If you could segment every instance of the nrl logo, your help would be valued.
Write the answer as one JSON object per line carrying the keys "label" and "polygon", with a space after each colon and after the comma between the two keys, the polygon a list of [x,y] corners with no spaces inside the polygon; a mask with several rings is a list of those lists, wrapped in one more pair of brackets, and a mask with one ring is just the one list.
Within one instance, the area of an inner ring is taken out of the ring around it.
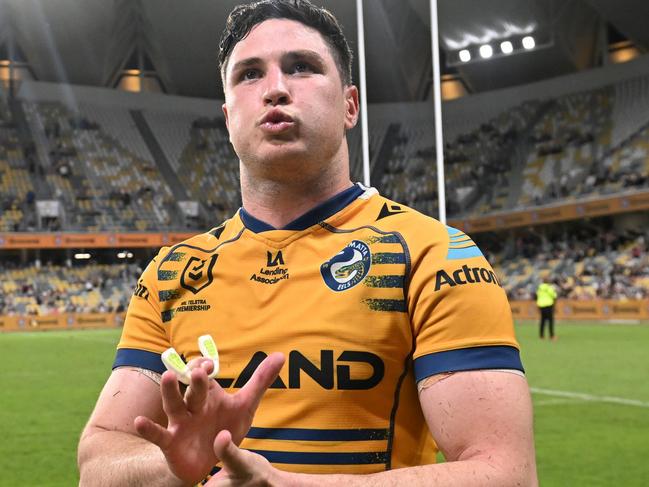
{"label": "nrl logo", "polygon": [[206,259],[203,259],[193,256],[189,259],[182,273],[180,280],[180,285],[184,288],[195,294],[210,285],[213,281],[213,268],[218,258],[218,254],[215,254]]}

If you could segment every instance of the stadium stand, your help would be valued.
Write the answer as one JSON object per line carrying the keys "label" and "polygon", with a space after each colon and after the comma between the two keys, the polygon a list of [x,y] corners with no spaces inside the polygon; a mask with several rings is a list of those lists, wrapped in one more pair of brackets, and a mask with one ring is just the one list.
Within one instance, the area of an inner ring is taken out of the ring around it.
{"label": "stadium stand", "polygon": [[65,202],[68,229],[92,231],[129,230],[141,231],[168,228],[171,223],[170,208],[174,205],[171,191],[161,177],[151,157],[145,159],[146,148],[135,130],[128,126],[128,112],[100,107],[85,106],[83,111],[75,114],[59,103],[24,103],[25,113],[34,132],[43,132],[34,139],[47,145],[43,148],[49,156],[47,180],[52,187],[55,198]]}
{"label": "stadium stand", "polygon": [[611,143],[612,147],[616,147],[620,145],[639,131],[647,122],[647,113],[649,113],[649,77],[645,76],[639,76],[616,83],[614,87],[615,93],[615,104],[613,108],[612,119],[612,126]]}
{"label": "stadium stand", "polygon": [[134,285],[142,269],[136,264],[92,264],[72,267],[47,264],[43,266],[33,264],[26,266],[4,261],[0,263],[0,272],[3,276],[0,295],[0,315],[31,315],[36,316],[69,312],[83,313],[92,312],[121,312],[125,310]]}
{"label": "stadium stand", "polygon": [[[215,225],[239,207],[238,162],[231,148],[221,116],[199,116],[195,112],[111,104],[109,99],[92,104],[87,98],[79,101],[76,112],[58,101],[22,100],[22,106],[37,154],[46,159],[46,192],[63,203],[65,222],[54,222],[64,230],[116,231],[198,230]],[[447,213],[451,218],[473,216],[608,194],[644,186],[646,114],[628,100],[649,85],[648,77],[634,77],[616,83],[541,100],[524,100],[477,120],[471,130],[465,120],[459,130],[451,130],[444,145]],[[412,121],[405,117],[369,119],[370,165],[374,182],[385,195],[432,215],[437,215],[437,186],[435,166],[434,127],[431,121]],[[362,178],[360,130],[350,133],[351,167],[356,180]],[[3,215],[3,228],[12,229],[24,208],[17,206],[16,212]],[[199,208],[196,216],[185,215],[177,203],[194,200]],[[23,200],[30,190],[21,190]],[[10,176],[18,179],[15,167]]]}
{"label": "stadium stand", "polygon": [[[541,106],[540,102],[530,101],[505,111],[471,131],[457,135],[452,142],[447,142],[444,148],[447,212],[451,216],[467,213],[483,213],[504,208],[510,192],[511,166],[510,160],[521,134],[525,133]],[[382,155],[387,160],[380,166],[384,169],[381,179],[381,188],[390,197],[414,207],[425,213],[435,215],[437,211],[437,187],[435,163],[434,125],[430,123],[413,126],[394,123],[388,128],[385,142],[389,146],[382,149]]]}
{"label": "stadium stand", "polygon": [[35,197],[34,187],[31,180],[30,173],[36,170],[32,160],[24,155],[23,149],[10,108],[5,100],[0,100],[0,107],[0,231],[25,231],[34,227],[35,223],[34,211]]}
{"label": "stadium stand", "polygon": [[[542,101],[526,101],[505,110],[470,131],[461,132],[444,145],[447,213],[450,217],[483,215],[494,212],[535,207],[563,201],[571,201],[645,187],[648,181],[647,144],[649,117],[643,108],[644,98],[638,92],[649,87],[646,76]],[[426,213],[435,215],[437,211],[434,130],[432,122],[411,124],[406,121],[389,123],[379,155],[384,160],[375,165],[381,171],[380,189],[391,198],[404,202]],[[641,102],[635,106],[630,100],[637,96]]]}
{"label": "stadium stand", "polygon": [[[492,263],[501,283],[512,301],[532,299],[540,278],[548,277],[556,283],[560,290],[560,298],[584,300],[602,299],[633,300],[649,298],[649,231],[646,227],[617,229],[611,226],[610,220],[565,224],[558,228],[519,229],[503,240],[501,234],[478,234],[476,240]],[[42,315],[67,312],[120,312],[125,309],[141,269],[140,262],[125,264],[102,264],[98,263],[63,265],[30,263],[25,265],[5,260],[0,262],[0,271],[4,278],[0,286],[0,315]]]}
{"label": "stadium stand", "polygon": [[534,298],[534,293],[540,279],[548,278],[556,283],[560,290],[560,297],[570,299],[589,300],[597,298],[623,300],[643,299],[649,297],[649,255],[648,251],[649,233],[646,229],[615,230],[600,224],[573,224],[559,232],[524,230],[511,237],[499,250],[489,256],[511,300],[525,300]]}
{"label": "stadium stand", "polygon": [[568,95],[555,100],[533,129],[531,136],[532,149],[527,156],[522,187],[517,204],[522,206],[541,205],[552,201],[574,197],[571,189],[589,173],[594,162],[598,161],[606,151],[610,149],[611,117],[611,89],[604,89],[591,92]]}
{"label": "stadium stand", "polygon": [[[217,225],[240,206],[237,159],[229,143],[227,131],[218,110],[184,109],[185,99],[159,109],[161,98],[137,105],[111,94],[74,92],[78,102],[75,109],[55,96],[41,96],[33,89],[37,96],[0,103],[0,232],[33,230],[103,232],[203,230]],[[649,186],[649,76],[636,76],[550,97],[524,98],[477,116],[471,125],[464,116],[456,128],[448,131],[444,149],[448,216],[452,218],[505,214],[511,210],[548,208],[559,202],[578,202],[638,191]],[[569,222],[552,231],[539,227],[520,229],[496,238],[471,232],[494,264],[511,299],[531,299],[538,279],[547,275],[559,282],[564,299],[641,299],[649,297],[648,234],[627,225],[623,231],[590,223]],[[124,264],[95,264],[84,266],[28,265],[17,268],[4,261],[0,314],[44,314],[65,311],[121,311],[132,290],[135,274]],[[407,106],[400,116],[392,105],[384,110],[385,116],[369,117],[370,165],[374,182],[385,195],[436,217],[437,211],[434,128],[430,117],[411,117]],[[37,218],[35,199],[52,199],[61,202],[63,218],[47,221]],[[349,137],[352,172],[357,180],[362,177],[360,130],[354,130]],[[182,212],[181,202],[194,200],[199,212],[193,217]],[[100,280],[109,280],[111,292],[101,288]]]}
{"label": "stadium stand", "polygon": [[146,113],[145,116],[151,125],[152,129],[158,140],[162,140],[165,134],[178,134],[175,139],[183,149],[172,148],[168,137],[163,146],[178,179],[188,194],[199,200],[202,207],[200,221],[209,221],[213,227],[236,211],[241,204],[239,189],[239,162],[230,145],[226,127],[222,118],[191,118],[186,116],[176,117],[175,113],[159,114]]}
{"label": "stadium stand", "polygon": [[603,195],[617,193],[632,189],[646,188],[649,183],[649,127],[646,126],[609,152],[606,157],[602,159],[601,163],[592,166],[584,181],[580,183],[578,192],[582,194],[596,192]]}

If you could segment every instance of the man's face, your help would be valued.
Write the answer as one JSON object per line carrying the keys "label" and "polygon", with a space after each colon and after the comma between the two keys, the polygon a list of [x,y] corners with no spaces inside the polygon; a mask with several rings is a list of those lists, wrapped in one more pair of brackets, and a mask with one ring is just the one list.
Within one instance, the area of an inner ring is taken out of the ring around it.
{"label": "man's face", "polygon": [[295,21],[284,19],[270,19],[254,27],[246,38],[236,44],[231,54],[224,77],[225,102],[223,108],[232,144],[242,162],[248,170],[275,171],[292,170],[309,171],[334,160],[347,148],[342,144],[346,130],[354,127],[358,114],[358,97],[356,88],[352,86],[344,87],[330,48],[319,32]]}

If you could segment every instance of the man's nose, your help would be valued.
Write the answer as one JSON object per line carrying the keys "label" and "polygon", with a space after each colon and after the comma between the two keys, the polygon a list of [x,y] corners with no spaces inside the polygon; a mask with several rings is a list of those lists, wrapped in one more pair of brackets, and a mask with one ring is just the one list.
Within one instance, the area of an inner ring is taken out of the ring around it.
{"label": "man's nose", "polygon": [[281,69],[268,70],[264,80],[266,84],[263,96],[264,100],[264,104],[273,106],[280,105],[285,105],[291,102],[291,98],[288,86],[287,87],[285,76]]}

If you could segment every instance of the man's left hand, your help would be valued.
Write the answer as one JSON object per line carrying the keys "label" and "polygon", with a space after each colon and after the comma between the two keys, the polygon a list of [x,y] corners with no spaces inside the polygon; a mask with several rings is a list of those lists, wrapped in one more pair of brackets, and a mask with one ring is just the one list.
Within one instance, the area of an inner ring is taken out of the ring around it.
{"label": "man's left hand", "polygon": [[222,469],[206,483],[206,487],[248,487],[280,485],[279,478],[279,471],[271,466],[269,462],[262,456],[239,448],[232,442],[231,434],[224,430],[219,433],[214,442],[214,449],[216,456],[221,459]]}

